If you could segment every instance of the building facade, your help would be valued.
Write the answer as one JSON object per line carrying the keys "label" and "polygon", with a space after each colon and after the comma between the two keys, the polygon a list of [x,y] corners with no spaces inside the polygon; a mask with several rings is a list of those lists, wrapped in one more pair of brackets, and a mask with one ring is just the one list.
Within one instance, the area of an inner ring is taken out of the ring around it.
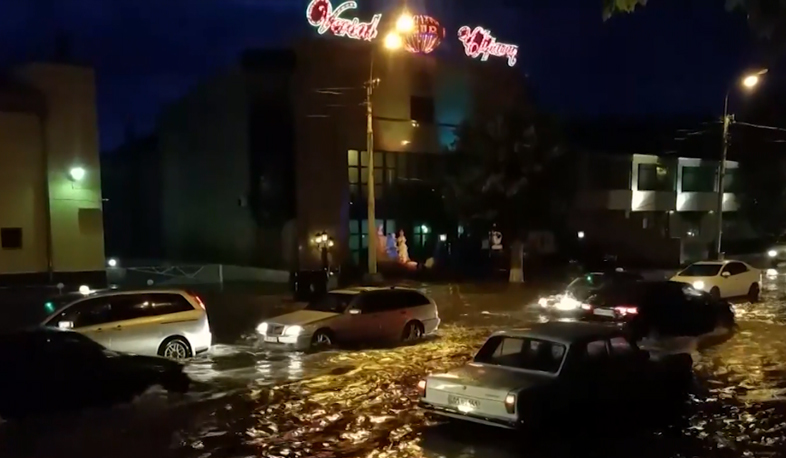
{"label": "building facade", "polygon": [[[348,262],[364,265],[368,232],[366,196],[369,173],[374,173],[377,208],[376,219],[385,235],[404,230],[414,259],[428,257],[439,235],[450,224],[433,209],[442,208],[440,190],[432,183],[439,175],[442,160],[455,140],[455,128],[472,114],[495,113],[525,99],[521,74],[503,63],[444,59],[437,56],[405,52],[391,53],[366,41],[324,37],[305,39],[290,49],[247,52],[236,68],[204,84],[164,112],[158,130],[162,172],[162,218],[165,248],[169,259],[218,262],[295,269],[316,268],[323,262],[319,251],[310,242],[315,234],[325,232],[336,242],[331,250],[332,265]],[[373,95],[374,171],[369,170],[366,146],[365,84],[371,73],[377,82]]]}
{"label": "building facade", "polygon": [[[588,241],[596,241],[601,245],[627,253],[635,252],[646,258],[658,261],[664,264],[705,258],[711,245],[716,239],[717,227],[718,171],[719,161],[693,158],[636,154],[626,155],[583,154],[580,168],[583,172],[576,202],[576,210],[573,225],[583,231]],[[736,217],[739,206],[737,193],[741,190],[737,162],[727,161],[723,198],[723,240],[748,237],[749,228]]]}
{"label": "building facade", "polygon": [[69,65],[40,63],[27,65],[12,70],[0,89],[0,216],[0,281],[13,284],[20,283],[78,282],[95,285],[105,282],[104,268],[103,227],[94,72],[89,68]]}

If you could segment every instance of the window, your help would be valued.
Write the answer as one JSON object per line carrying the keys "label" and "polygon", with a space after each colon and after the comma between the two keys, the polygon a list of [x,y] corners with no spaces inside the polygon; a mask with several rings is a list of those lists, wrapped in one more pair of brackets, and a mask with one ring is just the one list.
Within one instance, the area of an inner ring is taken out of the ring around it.
{"label": "window", "polygon": [[643,191],[674,191],[674,177],[667,167],[655,164],[640,164],[638,170],[638,190]]}
{"label": "window", "polygon": [[433,124],[435,119],[435,112],[434,101],[432,97],[411,96],[410,101],[410,119],[422,124]]}
{"label": "window", "polygon": [[708,277],[717,276],[721,268],[721,264],[711,263],[704,264],[702,263],[698,263],[690,266],[678,274],[679,276],[688,277]]}
{"label": "window", "polygon": [[422,69],[416,72],[413,72],[413,82],[412,86],[415,91],[422,94],[429,94],[433,92],[433,79],[431,74],[427,69]]}
{"label": "window", "polygon": [[704,166],[684,166],[682,169],[682,182],[681,191],[686,192],[713,192],[715,187],[715,171],[713,168]]}
{"label": "window", "polygon": [[[359,200],[362,195],[364,199],[368,196],[369,166],[369,156],[366,151],[348,150],[348,178],[350,193],[350,201],[355,202]],[[374,172],[373,179],[375,183],[375,199],[382,200],[386,194],[389,187],[396,179],[396,170],[397,162],[395,153],[387,153],[378,151],[374,153]]]}
{"label": "window", "polygon": [[129,309],[129,314],[134,316],[130,319],[148,316],[157,316],[190,311],[194,310],[193,306],[182,296],[177,294],[154,294],[156,295],[134,296],[128,298],[127,306]]}
{"label": "window", "polygon": [[489,339],[483,346],[474,359],[475,362],[487,364],[504,366],[543,372],[554,373],[558,372],[566,353],[566,347],[559,343],[523,337],[496,336]]}
{"label": "window", "polygon": [[416,307],[426,305],[428,305],[430,302],[426,297],[421,294],[417,292],[411,291],[401,292],[403,297],[404,307]]}
{"label": "window", "polygon": [[110,304],[103,298],[95,298],[86,300],[73,305],[51,319],[48,324],[51,326],[58,326],[60,322],[69,322],[71,328],[79,328],[92,326],[107,323],[112,321],[111,310]]}
{"label": "window", "polygon": [[387,291],[378,291],[364,294],[361,299],[361,309],[364,314],[375,313],[380,313],[392,310],[397,307],[397,299],[395,295]]}
{"label": "window", "polygon": [[318,301],[312,303],[307,306],[305,310],[311,310],[343,314],[352,302],[357,296],[356,294],[333,293],[329,293]]}
{"label": "window", "polygon": [[624,337],[620,337],[622,336],[610,339],[611,351],[614,355],[626,356],[634,353],[634,349],[629,341]]}
{"label": "window", "polygon": [[0,245],[2,249],[22,249],[22,228],[2,228],[0,231]]}
{"label": "window", "polygon": [[420,247],[426,246],[426,245],[429,240],[431,235],[429,226],[425,224],[419,224],[414,227],[414,235],[413,246]]}
{"label": "window", "polygon": [[744,264],[737,262],[732,262],[727,265],[724,269],[725,272],[729,272],[732,275],[737,275],[742,273],[747,272],[747,268]]}

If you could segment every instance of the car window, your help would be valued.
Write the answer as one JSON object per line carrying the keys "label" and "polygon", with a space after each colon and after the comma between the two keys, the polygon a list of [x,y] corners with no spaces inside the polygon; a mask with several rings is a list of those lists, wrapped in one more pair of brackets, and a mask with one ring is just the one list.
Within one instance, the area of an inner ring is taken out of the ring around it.
{"label": "car window", "polygon": [[305,309],[310,310],[343,314],[353,301],[358,298],[358,294],[336,293],[329,293],[316,301],[309,304]]}
{"label": "car window", "polygon": [[694,264],[681,271],[677,276],[690,277],[709,277],[718,275],[722,266],[721,264]]}
{"label": "car window", "polygon": [[414,291],[404,291],[400,293],[404,296],[405,307],[418,307],[430,304],[430,300],[422,294],[418,292]]}
{"label": "car window", "polygon": [[562,365],[567,349],[564,344],[537,339],[521,337],[494,336],[485,343],[474,359],[475,362],[550,373],[557,373]]}
{"label": "car window", "polygon": [[608,356],[606,342],[605,340],[599,340],[597,341],[589,342],[586,346],[586,351],[587,357],[591,360],[599,360],[604,359]]}
{"label": "car window", "polygon": [[635,349],[630,342],[626,338],[622,336],[618,336],[610,339],[609,341],[611,350],[611,356],[628,356],[635,353]]}
{"label": "car window", "polygon": [[749,269],[743,264],[738,262],[732,262],[727,265],[724,269],[724,271],[728,271],[731,275],[737,275],[745,272]]}
{"label": "car window", "polygon": [[395,307],[396,300],[395,296],[388,291],[373,291],[362,295],[360,306],[361,310],[364,314],[385,312]]}
{"label": "car window", "polygon": [[183,312],[193,311],[194,307],[181,295],[177,294],[165,294],[153,294],[134,296],[139,300],[131,300],[125,306],[129,309],[127,313],[132,316],[139,317],[151,317]]}
{"label": "car window", "polygon": [[49,325],[56,326],[62,322],[69,323],[68,327],[79,328],[93,326],[106,323],[112,321],[111,308],[110,304],[103,298],[91,298],[72,305],[56,315],[48,322]]}

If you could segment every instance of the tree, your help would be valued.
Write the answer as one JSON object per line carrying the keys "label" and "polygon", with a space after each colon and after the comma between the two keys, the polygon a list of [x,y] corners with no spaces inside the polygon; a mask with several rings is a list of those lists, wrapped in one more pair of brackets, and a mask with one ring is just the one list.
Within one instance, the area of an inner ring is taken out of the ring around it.
{"label": "tree", "polygon": [[[763,36],[774,38],[779,38],[786,28],[786,0],[716,0],[725,2],[726,9],[730,11],[744,11],[753,30]],[[620,13],[632,13],[640,6],[646,6],[649,0],[604,0],[604,19]]]}
{"label": "tree", "polygon": [[449,209],[459,221],[466,225],[479,222],[488,227],[495,223],[511,247],[519,242],[524,231],[545,224],[552,209],[550,197],[563,196],[571,187],[563,186],[566,176],[554,166],[565,156],[557,141],[556,128],[551,120],[525,112],[520,109],[512,109],[503,113],[486,117],[476,117],[465,122],[456,129],[456,139],[447,164],[444,195]]}

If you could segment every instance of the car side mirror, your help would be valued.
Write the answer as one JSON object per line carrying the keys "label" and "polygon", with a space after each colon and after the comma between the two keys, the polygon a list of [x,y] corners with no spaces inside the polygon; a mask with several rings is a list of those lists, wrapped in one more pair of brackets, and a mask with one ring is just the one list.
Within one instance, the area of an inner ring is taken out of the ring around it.
{"label": "car side mirror", "polygon": [[354,309],[350,309],[349,312],[350,315],[357,315],[361,314],[361,310],[356,308]]}
{"label": "car side mirror", "polygon": [[726,271],[724,272],[722,272],[721,276],[725,278],[727,278],[731,276],[730,272]]}

